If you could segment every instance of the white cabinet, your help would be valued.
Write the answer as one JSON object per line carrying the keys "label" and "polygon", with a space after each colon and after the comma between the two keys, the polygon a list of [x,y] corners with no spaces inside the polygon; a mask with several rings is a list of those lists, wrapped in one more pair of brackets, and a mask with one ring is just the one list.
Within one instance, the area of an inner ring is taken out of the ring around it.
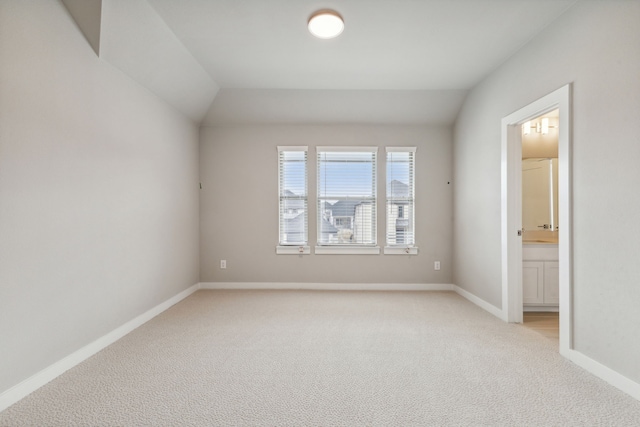
{"label": "white cabinet", "polygon": [[523,261],[523,304],[542,304],[544,300],[544,262],[536,261]]}
{"label": "white cabinet", "polygon": [[523,304],[526,306],[557,307],[559,303],[559,274],[557,256],[557,245],[539,245],[540,246],[525,248],[528,250],[523,250]]}
{"label": "white cabinet", "polygon": [[546,304],[550,304],[559,305],[559,265],[558,261],[544,261],[544,283],[543,302]]}

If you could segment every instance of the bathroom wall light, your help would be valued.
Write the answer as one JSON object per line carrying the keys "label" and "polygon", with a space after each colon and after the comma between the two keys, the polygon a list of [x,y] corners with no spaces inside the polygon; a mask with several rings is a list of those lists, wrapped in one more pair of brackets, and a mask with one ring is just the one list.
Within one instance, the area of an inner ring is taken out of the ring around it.
{"label": "bathroom wall light", "polygon": [[551,126],[549,123],[549,118],[545,117],[538,122],[534,122],[530,121],[526,122],[522,125],[522,131],[523,135],[530,135],[533,127],[536,132],[545,135],[549,134],[549,129],[553,128],[557,128],[557,126]]}
{"label": "bathroom wall light", "polygon": [[541,123],[541,133],[544,135],[548,134],[549,130],[549,119],[547,118],[542,118]]}
{"label": "bathroom wall light", "polygon": [[327,9],[323,10],[320,10],[311,15],[308,21],[308,28],[313,36],[323,39],[328,39],[336,37],[342,33],[344,29],[344,22],[341,16],[335,11]]}
{"label": "bathroom wall light", "polygon": [[535,128],[536,132],[540,133],[541,131],[541,124],[538,122],[533,123],[529,121],[523,124],[523,134],[528,136],[531,132],[532,124]]}

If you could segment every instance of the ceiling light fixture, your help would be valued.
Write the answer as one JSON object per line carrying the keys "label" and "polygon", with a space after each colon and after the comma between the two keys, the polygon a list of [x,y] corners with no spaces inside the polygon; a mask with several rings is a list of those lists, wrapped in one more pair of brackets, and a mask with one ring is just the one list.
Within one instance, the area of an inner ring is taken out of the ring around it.
{"label": "ceiling light fixture", "polygon": [[308,28],[313,36],[323,39],[328,39],[336,37],[342,33],[344,29],[344,22],[341,16],[335,11],[327,9],[323,10],[320,10],[312,14],[308,21]]}

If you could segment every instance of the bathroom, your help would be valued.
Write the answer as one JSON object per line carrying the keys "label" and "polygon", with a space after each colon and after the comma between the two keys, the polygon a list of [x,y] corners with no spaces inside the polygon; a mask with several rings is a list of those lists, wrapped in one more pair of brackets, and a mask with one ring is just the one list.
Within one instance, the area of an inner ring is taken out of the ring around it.
{"label": "bathroom", "polygon": [[559,308],[558,229],[563,224],[558,224],[558,110],[554,110],[522,125],[522,212],[523,244],[523,307],[525,324],[540,328],[538,331],[551,338],[558,338],[557,315]]}
{"label": "bathroom", "polygon": [[523,204],[522,208],[523,216],[523,243],[558,243],[558,131],[558,109],[523,124],[522,147],[522,184]]}

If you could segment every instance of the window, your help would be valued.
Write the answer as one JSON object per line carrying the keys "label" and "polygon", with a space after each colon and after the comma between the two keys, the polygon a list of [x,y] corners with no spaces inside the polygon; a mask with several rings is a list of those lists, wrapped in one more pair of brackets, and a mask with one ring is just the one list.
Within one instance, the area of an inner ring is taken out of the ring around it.
{"label": "window", "polygon": [[387,147],[386,188],[386,241],[385,254],[417,254],[417,248],[415,248],[415,237],[414,224],[415,212],[414,205],[415,183],[415,147]]}
{"label": "window", "polygon": [[377,147],[317,147],[317,217],[318,245],[315,252],[321,254],[379,253],[379,249],[376,245],[376,196],[377,190],[376,181]]}
{"label": "window", "polygon": [[278,147],[279,168],[279,245],[277,249],[277,254],[296,254],[301,253],[306,254],[310,253],[308,245],[308,214],[307,185],[307,147]]}

